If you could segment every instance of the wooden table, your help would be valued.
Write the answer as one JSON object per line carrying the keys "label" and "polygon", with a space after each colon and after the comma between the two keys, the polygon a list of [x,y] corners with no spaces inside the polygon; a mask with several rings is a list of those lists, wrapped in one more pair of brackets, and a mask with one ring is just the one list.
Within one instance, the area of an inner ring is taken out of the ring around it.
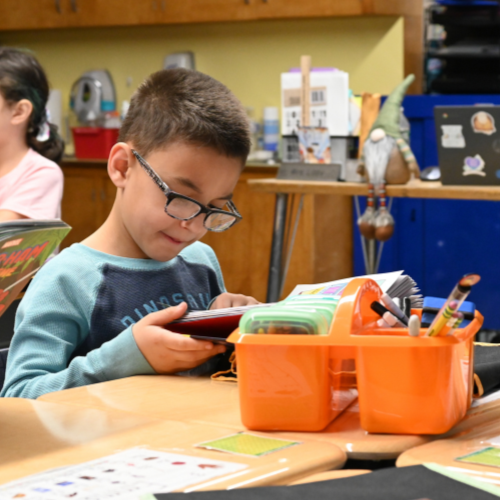
{"label": "wooden table", "polygon": [[431,462],[460,471],[465,472],[475,477],[484,477],[489,482],[500,486],[500,471],[498,467],[480,465],[456,461],[457,457],[469,454],[491,445],[488,440],[500,435],[500,416],[497,411],[496,418],[488,420],[457,433],[446,439],[440,439],[406,451],[397,459],[397,466],[401,467]]}
{"label": "wooden table", "polygon": [[[245,429],[240,419],[239,404],[239,396],[237,384],[228,382],[215,382],[205,378],[193,378],[170,376],[138,376],[47,394],[39,400],[89,408],[105,409],[114,409],[157,418],[176,420],[200,424],[221,426],[239,431]],[[335,445],[344,450],[349,458],[374,460],[394,459],[406,450],[430,441],[430,437],[422,436],[369,434],[360,427],[358,405],[353,404],[323,431],[318,433],[276,433],[281,436],[320,441]]]}
{"label": "wooden table", "polygon": [[[363,196],[367,194],[367,185],[359,183],[335,182],[301,181],[270,179],[248,180],[249,187],[256,192],[265,193],[272,193],[276,195],[276,200],[273,235],[268,283],[267,301],[272,303],[280,299],[282,284],[287,275],[282,262],[283,253],[291,254],[291,246],[284,250],[285,223],[287,216],[288,197],[290,194],[329,195],[342,197]],[[439,182],[425,182],[418,180],[414,180],[405,185],[389,185],[386,190],[389,197],[430,198],[476,200],[500,201],[500,186],[444,186]],[[335,234],[351,235],[352,229],[352,219],[346,216],[342,227],[342,221],[335,220]],[[296,224],[301,212],[297,211],[296,218]],[[341,278],[349,276],[338,276]]]}
{"label": "wooden table", "polygon": [[301,478],[323,471],[342,467],[346,459],[345,453],[335,446],[314,441],[305,441],[299,445],[258,458],[239,456],[195,448],[194,444],[227,436],[234,433],[234,429],[184,422],[155,419],[147,416],[109,409],[105,411],[80,406],[66,405],[15,398],[2,398],[0,402],[0,438],[1,442],[0,465],[0,484],[49,469],[89,461],[137,446],[158,450],[244,464],[248,466],[245,470],[190,487],[190,491],[233,488],[265,485],[288,484]]}
{"label": "wooden table", "polygon": [[[414,180],[402,185],[386,185],[386,193],[388,197],[431,198],[494,201],[500,201],[500,186],[458,186],[442,185],[440,181],[426,181]],[[249,180],[248,184],[255,191],[271,193],[298,194],[323,194],[353,196],[367,196],[367,185],[363,183],[306,181],[299,181],[272,179],[263,179],[261,180]]]}
{"label": "wooden table", "polygon": [[372,472],[371,470],[361,469],[345,469],[341,470],[321,472],[298,480],[289,484],[292,485],[303,484],[308,483],[324,481],[335,479],[339,479],[349,477],[366,474]]}

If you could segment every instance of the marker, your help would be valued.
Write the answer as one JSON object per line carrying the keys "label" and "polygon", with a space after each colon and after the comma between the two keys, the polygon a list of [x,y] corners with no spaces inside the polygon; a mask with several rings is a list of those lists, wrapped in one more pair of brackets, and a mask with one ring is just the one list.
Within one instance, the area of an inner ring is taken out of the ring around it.
{"label": "marker", "polygon": [[408,323],[409,331],[409,335],[413,337],[418,337],[420,333],[420,318],[416,315],[411,315],[409,320]]}
{"label": "marker", "polygon": [[381,316],[391,327],[395,326],[404,328],[406,326],[387,309],[383,305],[376,301],[373,301],[370,306],[372,310]]}
{"label": "marker", "polygon": [[383,304],[394,316],[400,320],[403,324],[408,325],[408,318],[403,311],[399,308],[388,294],[384,293],[381,298]]}
{"label": "marker", "polygon": [[379,318],[381,319],[377,320],[377,326],[379,326],[381,328],[390,328],[391,326],[390,324],[386,322],[383,318]]}
{"label": "marker", "polygon": [[394,317],[390,311],[387,311],[383,314],[382,319],[391,327],[403,327],[406,325],[403,325],[395,316]]}
{"label": "marker", "polygon": [[410,317],[411,313],[411,298],[409,297],[404,297],[403,301],[404,305],[404,311],[406,316],[409,317]]}
{"label": "marker", "polygon": [[426,336],[444,336],[448,334],[453,327],[454,323],[450,326],[447,324],[452,317],[452,314],[459,309],[461,305],[471,291],[471,287],[480,281],[480,276],[476,274],[467,274],[462,277],[454,288],[434,319],[426,333]]}

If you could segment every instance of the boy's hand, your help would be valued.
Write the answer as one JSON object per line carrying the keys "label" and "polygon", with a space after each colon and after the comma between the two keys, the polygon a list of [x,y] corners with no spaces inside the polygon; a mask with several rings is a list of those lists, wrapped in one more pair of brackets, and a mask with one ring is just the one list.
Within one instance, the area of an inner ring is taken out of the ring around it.
{"label": "boy's hand", "polygon": [[239,294],[234,294],[225,292],[219,295],[216,299],[212,304],[210,310],[223,308],[243,306],[247,305],[260,304],[256,299],[252,297]]}
{"label": "boy's hand", "polygon": [[167,330],[163,327],[184,315],[187,309],[187,304],[183,302],[177,306],[149,314],[132,326],[132,330],[135,340],[141,352],[155,371],[161,374],[169,374],[190,369],[200,365],[215,355],[223,352],[227,349],[221,345],[216,345],[207,341],[196,340]]}

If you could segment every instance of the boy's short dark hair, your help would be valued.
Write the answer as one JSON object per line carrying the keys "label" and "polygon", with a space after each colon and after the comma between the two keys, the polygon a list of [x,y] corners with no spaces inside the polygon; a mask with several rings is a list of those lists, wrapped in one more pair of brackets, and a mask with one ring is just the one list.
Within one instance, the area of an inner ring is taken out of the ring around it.
{"label": "boy's short dark hair", "polygon": [[249,124],[244,108],[230,90],[221,83],[205,74],[195,71],[178,68],[159,71],[153,74],[143,82],[132,96],[130,106],[120,131],[119,141],[132,143],[139,153],[144,156],[177,141],[183,141],[201,146],[211,147],[228,157],[246,159],[250,149],[250,137]]}

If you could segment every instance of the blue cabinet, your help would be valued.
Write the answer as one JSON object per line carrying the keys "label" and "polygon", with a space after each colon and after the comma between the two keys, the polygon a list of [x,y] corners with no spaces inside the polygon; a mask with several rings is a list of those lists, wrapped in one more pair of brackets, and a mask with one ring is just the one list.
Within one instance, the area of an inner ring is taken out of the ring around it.
{"label": "blue cabinet", "polygon": [[[394,198],[392,211],[396,224],[395,234],[391,240],[385,243],[379,273],[402,269],[417,281],[423,294],[446,297],[460,276],[468,272],[480,273],[483,279],[475,288],[471,297],[485,317],[485,328],[500,329],[500,266],[497,267],[497,256],[500,261],[500,203],[484,201],[410,199]],[[468,105],[480,103],[500,104],[500,95],[444,95],[436,96],[422,95],[418,96],[406,96],[403,105],[411,126],[411,145],[421,169],[438,163],[437,143],[434,125],[433,108],[437,105]],[[354,275],[364,275],[364,267],[359,232],[355,226],[354,257]]]}

